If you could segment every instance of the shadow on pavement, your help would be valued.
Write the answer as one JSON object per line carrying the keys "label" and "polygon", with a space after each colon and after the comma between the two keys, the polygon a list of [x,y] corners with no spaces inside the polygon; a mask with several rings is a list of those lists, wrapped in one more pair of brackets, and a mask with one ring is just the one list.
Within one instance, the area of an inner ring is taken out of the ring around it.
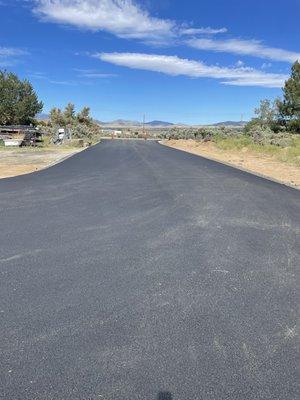
{"label": "shadow on pavement", "polygon": [[173,398],[171,393],[169,392],[159,392],[157,398],[157,400],[172,400]]}

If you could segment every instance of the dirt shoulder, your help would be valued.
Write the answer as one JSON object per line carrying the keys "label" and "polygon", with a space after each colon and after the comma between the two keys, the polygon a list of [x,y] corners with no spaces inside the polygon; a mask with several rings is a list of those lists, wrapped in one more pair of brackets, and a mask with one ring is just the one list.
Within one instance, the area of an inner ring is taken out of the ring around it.
{"label": "dirt shoulder", "polygon": [[52,165],[83,150],[83,148],[70,148],[56,147],[54,148],[17,148],[13,149],[3,148],[0,149],[0,179],[3,178],[26,174],[37,171]]}
{"label": "dirt shoulder", "polygon": [[212,142],[203,143],[192,140],[164,140],[162,144],[181,150],[185,151],[234,166],[247,171],[252,172],[294,187],[300,189],[300,167],[288,164],[288,163],[277,161],[273,157],[259,153],[251,152],[249,149],[245,148],[241,150],[224,150],[218,149],[216,145]]}

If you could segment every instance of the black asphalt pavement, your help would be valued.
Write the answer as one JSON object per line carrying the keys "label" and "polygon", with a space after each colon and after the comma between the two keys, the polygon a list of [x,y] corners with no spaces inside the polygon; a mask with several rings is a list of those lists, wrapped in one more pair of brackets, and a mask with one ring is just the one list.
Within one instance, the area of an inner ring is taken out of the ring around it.
{"label": "black asphalt pavement", "polygon": [[296,269],[299,265],[300,192],[224,165],[166,147],[153,141],[106,141],[46,170],[0,181],[0,398],[7,400],[145,400],[216,400],[297,399],[297,280]]}

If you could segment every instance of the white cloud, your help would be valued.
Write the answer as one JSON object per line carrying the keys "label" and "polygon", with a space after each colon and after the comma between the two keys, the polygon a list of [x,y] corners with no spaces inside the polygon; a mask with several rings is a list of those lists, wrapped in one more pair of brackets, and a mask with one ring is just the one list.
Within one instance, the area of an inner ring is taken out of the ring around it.
{"label": "white cloud", "polygon": [[2,47],[0,47],[0,66],[3,67],[8,67],[14,65],[18,59],[18,57],[23,56],[28,54],[28,52],[24,50],[16,48]]}
{"label": "white cloud", "polygon": [[277,48],[270,47],[257,40],[232,39],[216,40],[209,36],[228,32],[226,28],[194,27],[189,24],[181,24],[175,21],[160,18],[153,16],[142,6],[143,0],[29,0],[33,5],[33,11],[40,19],[61,24],[65,24],[93,31],[103,31],[108,32],[120,38],[141,40],[150,44],[170,44],[174,45],[185,44],[194,48],[211,51],[232,53],[242,55],[248,55],[278,61],[293,62],[300,58],[300,53]]}
{"label": "white cloud", "polygon": [[35,5],[34,12],[41,17],[46,20],[64,24],[68,24],[82,28],[97,31],[101,30],[109,32],[119,37],[124,38],[155,40],[169,38],[173,36],[174,22],[153,17],[151,17],[147,11],[143,9],[132,0],[39,0],[35,0]]}
{"label": "white cloud", "polygon": [[272,67],[272,63],[263,63],[261,67],[263,69],[267,69],[271,67]]}
{"label": "white cloud", "polygon": [[154,17],[150,15],[148,11],[139,6],[135,0],[33,0],[35,4],[34,13],[45,20],[63,24],[67,24],[86,29],[96,31],[107,31],[121,38],[134,39],[140,39],[151,43],[170,42],[170,38],[175,40],[178,36],[202,34],[209,35],[228,32],[226,28],[217,29],[209,27],[194,28],[190,27],[183,28],[182,26],[174,21]]}
{"label": "white cloud", "polygon": [[243,67],[233,68],[214,66],[207,65],[199,61],[195,61],[186,59],[182,59],[176,56],[157,55],[153,54],[127,53],[98,53],[93,56],[99,59],[116,65],[128,67],[134,69],[148,70],[162,73],[173,76],[177,76],[181,75],[196,78],[210,78],[221,79],[223,84],[241,86],[281,87],[283,86],[284,82],[288,77],[288,75],[267,73],[250,68]]}
{"label": "white cloud", "polygon": [[56,85],[69,86],[76,86],[77,84],[76,82],[72,81],[63,81],[51,80],[47,80],[51,83]]}
{"label": "white cloud", "polygon": [[25,51],[20,49],[15,48],[1,47],[0,47],[0,57],[3,58],[14,57],[29,54]]}
{"label": "white cloud", "polygon": [[96,70],[90,69],[80,69],[74,68],[74,71],[77,72],[79,77],[84,78],[91,78],[89,79],[96,78],[104,79],[106,78],[115,77],[118,75],[114,74],[106,73],[102,73]]}
{"label": "white cloud", "polygon": [[179,32],[183,35],[192,35],[203,34],[212,35],[216,34],[225,33],[228,31],[227,28],[221,28],[217,29],[209,27],[203,27],[201,28],[189,28],[183,29]]}
{"label": "white cloud", "polygon": [[253,40],[230,39],[226,40],[221,40],[207,39],[203,38],[201,39],[189,39],[186,43],[192,47],[203,50],[210,50],[218,52],[223,52],[236,54],[243,55],[248,55],[257,57],[262,58],[271,59],[277,61],[294,62],[298,59],[300,59],[300,53],[293,52],[278,48],[274,48],[265,46],[261,41]]}

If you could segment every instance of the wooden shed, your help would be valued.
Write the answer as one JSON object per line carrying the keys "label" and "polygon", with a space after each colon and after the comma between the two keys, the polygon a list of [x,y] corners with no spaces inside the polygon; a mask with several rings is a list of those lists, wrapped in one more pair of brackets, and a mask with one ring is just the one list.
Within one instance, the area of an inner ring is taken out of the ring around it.
{"label": "wooden shed", "polygon": [[3,140],[6,146],[35,146],[42,141],[42,135],[44,134],[33,127],[27,126],[16,125],[14,126],[0,126],[0,140]]}

